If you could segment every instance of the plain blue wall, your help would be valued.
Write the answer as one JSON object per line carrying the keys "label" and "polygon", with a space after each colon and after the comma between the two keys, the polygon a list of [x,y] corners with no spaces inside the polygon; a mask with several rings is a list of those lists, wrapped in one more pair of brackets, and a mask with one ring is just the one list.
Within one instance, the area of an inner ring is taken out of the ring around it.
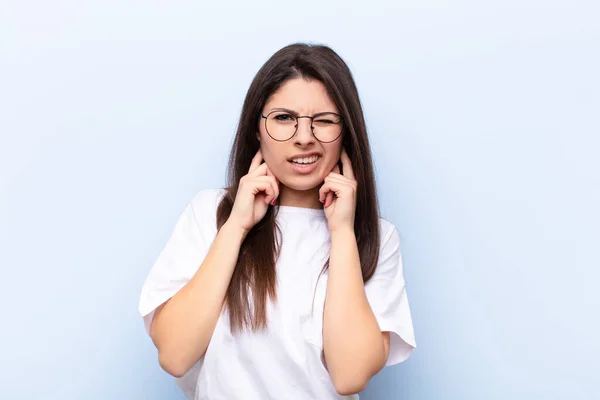
{"label": "plain blue wall", "polygon": [[182,399],[172,380],[158,368],[155,351],[136,312],[141,283],[167,239],[181,210],[199,189],[223,185],[227,155],[247,86],[262,63],[281,46],[300,40],[328,43],[348,61],[355,75],[367,115],[375,158],[383,215],[397,225],[402,235],[406,275],[419,348],[407,363],[386,370],[374,379],[362,398],[388,400],[598,399],[600,313],[599,309],[600,143],[600,5],[591,1],[454,1],[285,3],[236,1],[217,6],[191,1],[16,2],[4,0],[0,6],[0,266],[1,270],[0,399]]}

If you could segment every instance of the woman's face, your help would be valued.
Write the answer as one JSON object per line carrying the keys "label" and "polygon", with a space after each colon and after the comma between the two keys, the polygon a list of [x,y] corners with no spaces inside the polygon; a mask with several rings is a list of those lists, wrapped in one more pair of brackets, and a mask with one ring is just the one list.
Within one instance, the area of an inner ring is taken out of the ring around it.
{"label": "woman's face", "polygon": [[[298,127],[295,135],[287,141],[276,141],[266,132],[266,119],[261,118],[259,125],[259,137],[263,158],[273,174],[284,186],[297,191],[304,191],[313,189],[320,185],[337,163],[340,157],[342,142],[342,134],[331,143],[323,143],[316,139],[311,130],[311,120],[307,118],[297,118]],[[272,111],[280,109],[289,110],[299,116],[311,116],[326,112],[339,113],[338,109],[329,96],[324,85],[320,81],[295,78],[287,81],[269,98],[262,111],[262,115],[266,116]],[[286,124],[285,116],[280,119],[279,123]],[[271,128],[269,132],[273,133]]]}

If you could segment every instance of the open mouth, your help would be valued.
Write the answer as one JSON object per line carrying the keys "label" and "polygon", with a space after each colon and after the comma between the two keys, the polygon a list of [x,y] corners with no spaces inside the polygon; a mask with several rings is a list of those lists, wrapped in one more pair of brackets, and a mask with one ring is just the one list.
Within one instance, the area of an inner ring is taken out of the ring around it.
{"label": "open mouth", "polygon": [[291,160],[292,163],[302,165],[308,165],[313,164],[317,161],[319,160],[320,156],[316,155],[313,155],[315,156],[300,158],[296,158]]}

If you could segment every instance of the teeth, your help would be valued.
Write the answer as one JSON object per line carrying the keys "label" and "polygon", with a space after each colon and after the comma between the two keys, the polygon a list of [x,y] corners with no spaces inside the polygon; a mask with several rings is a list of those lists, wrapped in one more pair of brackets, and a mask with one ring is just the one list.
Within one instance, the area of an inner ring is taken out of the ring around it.
{"label": "teeth", "polygon": [[313,157],[297,158],[292,160],[292,162],[300,164],[311,164],[315,162],[319,159],[319,156],[311,156]]}

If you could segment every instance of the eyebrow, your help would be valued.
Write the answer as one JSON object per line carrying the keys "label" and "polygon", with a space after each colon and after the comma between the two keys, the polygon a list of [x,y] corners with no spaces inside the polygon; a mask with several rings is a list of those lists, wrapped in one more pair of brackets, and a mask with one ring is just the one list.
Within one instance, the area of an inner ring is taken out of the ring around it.
{"label": "eyebrow", "polygon": [[[284,111],[294,115],[294,116],[298,116],[299,114],[295,111],[290,109],[278,107],[274,108],[270,108],[269,113],[275,111]],[[328,113],[332,113],[338,115],[339,115],[338,112],[330,111],[321,111],[323,112],[318,112],[310,116],[312,117],[323,114]]]}

